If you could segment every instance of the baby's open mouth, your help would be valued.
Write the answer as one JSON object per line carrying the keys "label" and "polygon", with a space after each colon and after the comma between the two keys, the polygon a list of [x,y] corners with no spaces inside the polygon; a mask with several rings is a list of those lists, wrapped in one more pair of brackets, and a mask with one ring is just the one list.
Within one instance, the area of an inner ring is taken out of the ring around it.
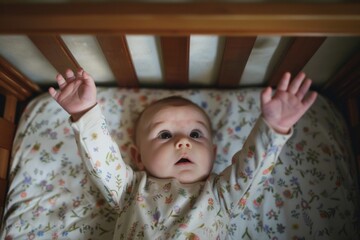
{"label": "baby's open mouth", "polygon": [[176,165],[181,164],[193,163],[188,159],[186,158],[181,158],[180,160],[176,162]]}

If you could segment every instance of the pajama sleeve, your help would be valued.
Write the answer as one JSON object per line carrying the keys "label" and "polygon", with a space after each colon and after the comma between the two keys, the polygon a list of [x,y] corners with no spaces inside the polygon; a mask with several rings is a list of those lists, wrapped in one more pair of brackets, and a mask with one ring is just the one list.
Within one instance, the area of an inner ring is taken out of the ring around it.
{"label": "pajama sleeve", "polygon": [[242,149],[233,156],[232,165],[225,169],[223,173],[220,174],[217,187],[219,197],[219,201],[228,213],[230,213],[234,216],[238,214],[246,203],[246,199],[252,191],[256,190],[256,186],[270,175],[283,146],[292,134],[293,129],[289,134],[285,135],[278,134],[270,128],[263,118],[260,116],[244,144]]}
{"label": "pajama sleeve", "polygon": [[70,123],[74,131],[77,145],[82,159],[92,180],[96,184],[110,204],[116,209],[120,208],[119,204],[123,199],[128,188],[130,188],[134,180],[134,171],[123,160],[117,144],[111,137],[108,131],[107,124],[99,106],[97,105],[90,110],[76,122],[72,122]]}

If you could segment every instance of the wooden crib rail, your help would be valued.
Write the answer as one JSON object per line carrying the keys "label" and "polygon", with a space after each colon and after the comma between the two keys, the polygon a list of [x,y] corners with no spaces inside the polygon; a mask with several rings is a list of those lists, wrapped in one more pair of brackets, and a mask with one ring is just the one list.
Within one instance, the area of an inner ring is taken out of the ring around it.
{"label": "wooden crib rail", "polygon": [[2,4],[0,11],[0,33],[7,33],[11,34],[22,33],[28,34],[41,33],[63,34],[68,33],[99,34],[147,34],[168,35],[201,34],[234,35],[250,36],[259,35],[348,35],[359,34],[360,24],[360,3],[334,3],[318,4],[310,3],[218,3],[214,2],[190,3],[133,3],[127,2],[113,3],[71,3],[47,4],[43,3],[35,4]]}

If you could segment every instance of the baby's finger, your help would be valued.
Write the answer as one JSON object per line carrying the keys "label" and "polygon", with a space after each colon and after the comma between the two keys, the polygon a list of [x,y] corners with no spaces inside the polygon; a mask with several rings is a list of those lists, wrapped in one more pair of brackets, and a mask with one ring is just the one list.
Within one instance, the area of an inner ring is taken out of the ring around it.
{"label": "baby's finger", "polygon": [[52,97],[53,98],[56,100],[57,100],[59,93],[52,87],[51,86],[48,90],[49,93]]}
{"label": "baby's finger", "polygon": [[310,87],[312,83],[311,79],[306,79],[302,84],[297,93],[296,94],[297,97],[301,100],[302,100],[310,88]]}
{"label": "baby's finger", "polygon": [[317,92],[311,92],[309,95],[304,98],[302,102],[305,108],[305,111],[310,108],[315,101],[317,97]]}
{"label": "baby's finger", "polygon": [[86,83],[87,84],[95,84],[93,79],[87,72],[83,71],[82,76],[84,80]]}
{"label": "baby's finger", "polygon": [[292,81],[289,87],[289,92],[293,94],[296,94],[298,92],[299,88],[304,80],[306,76],[303,72],[300,72]]}
{"label": "baby's finger", "polygon": [[288,72],[284,73],[284,74],[277,87],[277,90],[283,91],[287,91],[289,83],[291,76],[292,75]]}
{"label": "baby's finger", "polygon": [[66,85],[66,81],[62,75],[60,74],[59,73],[56,77],[56,80],[60,89],[63,89]]}
{"label": "baby's finger", "polygon": [[74,80],[76,79],[74,78],[76,78],[74,73],[71,69],[67,69],[65,73],[66,79],[66,81],[70,81],[70,82]]}
{"label": "baby's finger", "polygon": [[81,67],[80,69],[78,69],[77,73],[77,77],[82,78],[83,76],[84,71]]}
{"label": "baby's finger", "polygon": [[264,105],[270,101],[271,101],[272,95],[272,91],[271,87],[268,87],[264,89],[261,94],[261,104]]}

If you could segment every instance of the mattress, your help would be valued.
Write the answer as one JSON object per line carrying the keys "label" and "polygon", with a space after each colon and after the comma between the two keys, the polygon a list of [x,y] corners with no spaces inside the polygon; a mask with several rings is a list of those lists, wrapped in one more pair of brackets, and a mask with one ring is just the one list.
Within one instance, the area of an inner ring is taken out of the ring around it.
{"label": "mattress", "polygon": [[[241,203],[242,213],[233,219],[241,228],[228,228],[229,235],[236,239],[262,239],[266,237],[272,239],[358,239],[359,191],[355,160],[351,150],[347,127],[341,115],[330,101],[320,95],[315,104],[294,127],[293,135],[283,149],[271,174],[252,186],[255,190],[253,195],[247,195]],[[88,176],[77,149],[73,133],[68,122],[69,115],[47,94],[43,94],[31,101],[22,115],[14,141],[11,168],[11,179],[1,233],[1,239],[111,239],[117,216],[102,196],[100,192]],[[133,130],[132,125],[140,111],[148,104],[157,99],[171,95],[178,95],[192,100],[203,108],[211,118],[214,132],[214,141],[217,146],[217,154],[212,171],[219,173],[230,164],[231,157],[241,147],[260,113],[260,88],[249,88],[234,90],[214,90],[210,89],[176,90],[103,88],[98,87],[98,102],[106,118],[112,136],[119,146],[124,160],[129,159],[129,147],[132,142],[131,137]]]}

